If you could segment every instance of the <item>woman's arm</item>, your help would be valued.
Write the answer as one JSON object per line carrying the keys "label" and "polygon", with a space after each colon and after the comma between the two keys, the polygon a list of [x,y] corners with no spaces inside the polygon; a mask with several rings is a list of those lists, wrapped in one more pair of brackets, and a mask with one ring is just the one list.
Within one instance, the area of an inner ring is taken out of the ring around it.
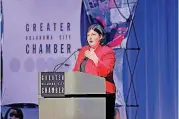
{"label": "woman's arm", "polygon": [[105,54],[100,58],[99,58],[96,66],[97,66],[98,75],[104,77],[108,76],[108,74],[112,71],[113,71],[115,63],[115,53],[111,50]]}
{"label": "woman's arm", "polygon": [[78,71],[79,69],[80,64],[81,62],[81,58],[82,60],[85,56],[84,57],[84,52],[85,52],[87,48],[88,50],[88,46],[84,46],[79,52],[78,55],[75,65],[73,69],[73,71]]}
{"label": "woman's arm", "polygon": [[78,64],[80,56],[80,53],[78,53],[78,55],[75,65],[73,69],[73,71],[78,71]]}

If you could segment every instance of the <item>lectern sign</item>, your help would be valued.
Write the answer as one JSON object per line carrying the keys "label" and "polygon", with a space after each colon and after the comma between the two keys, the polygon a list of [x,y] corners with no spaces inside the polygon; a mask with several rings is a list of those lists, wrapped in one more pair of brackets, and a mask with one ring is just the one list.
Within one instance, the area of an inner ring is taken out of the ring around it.
{"label": "lectern sign", "polygon": [[65,92],[64,93],[65,86],[64,88],[65,84],[64,85],[65,81],[65,77],[64,72],[41,72],[40,78],[41,80],[41,96],[44,97],[49,97],[47,98],[56,97],[63,97]]}

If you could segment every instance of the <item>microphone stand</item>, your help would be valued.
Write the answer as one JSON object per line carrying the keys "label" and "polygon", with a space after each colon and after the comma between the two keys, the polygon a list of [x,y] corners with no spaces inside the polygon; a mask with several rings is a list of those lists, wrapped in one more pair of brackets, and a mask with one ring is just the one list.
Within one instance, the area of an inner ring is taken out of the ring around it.
{"label": "microphone stand", "polygon": [[56,72],[60,67],[61,69],[61,66],[65,64],[69,59],[72,55],[73,55],[78,51],[81,49],[78,49],[72,53],[66,60],[63,60],[65,61],[61,63],[56,65],[54,68],[53,72]]}

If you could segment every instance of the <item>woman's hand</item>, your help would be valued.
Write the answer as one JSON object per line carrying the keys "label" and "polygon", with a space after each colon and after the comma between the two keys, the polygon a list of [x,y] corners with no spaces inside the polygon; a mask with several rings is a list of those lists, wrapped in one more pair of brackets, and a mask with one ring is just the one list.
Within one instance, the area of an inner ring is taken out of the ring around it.
{"label": "woman's hand", "polygon": [[99,59],[98,58],[95,52],[94,53],[94,49],[90,48],[92,49],[85,51],[85,56],[90,59],[95,63],[96,66],[97,64]]}

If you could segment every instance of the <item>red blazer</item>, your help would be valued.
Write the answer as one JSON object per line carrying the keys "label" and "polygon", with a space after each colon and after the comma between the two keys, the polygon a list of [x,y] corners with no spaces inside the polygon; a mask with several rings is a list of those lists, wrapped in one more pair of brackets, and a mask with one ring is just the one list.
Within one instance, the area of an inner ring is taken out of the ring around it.
{"label": "red blazer", "polygon": [[[115,93],[115,87],[113,79],[113,70],[115,63],[115,55],[114,51],[110,48],[106,46],[101,46],[99,45],[94,51],[99,59],[97,66],[95,64],[92,60],[88,59],[88,60],[85,67],[85,73],[87,73],[98,76],[105,77],[106,79],[106,92],[109,93]],[[73,71],[79,71],[81,62],[84,60],[85,56],[85,51],[90,49],[90,47],[88,46],[84,46],[79,52],[77,60],[74,68]]]}

